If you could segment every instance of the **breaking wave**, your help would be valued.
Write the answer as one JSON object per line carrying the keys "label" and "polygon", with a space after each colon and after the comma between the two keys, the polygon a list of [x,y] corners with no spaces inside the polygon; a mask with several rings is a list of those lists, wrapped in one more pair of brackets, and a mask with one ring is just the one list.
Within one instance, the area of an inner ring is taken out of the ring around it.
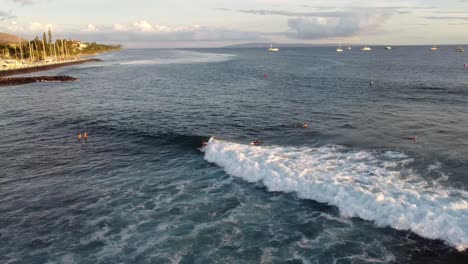
{"label": "breaking wave", "polygon": [[308,199],[337,206],[344,217],[357,217],[372,221],[380,227],[388,226],[400,230],[410,230],[423,237],[431,239],[440,239],[462,251],[468,247],[468,193],[463,190],[451,189],[430,185],[421,177],[405,166],[413,160],[401,153],[389,151],[379,154],[364,150],[358,151],[334,145],[313,148],[309,147],[258,147],[223,141],[211,138],[204,151],[206,160],[223,167],[228,174],[245,179],[250,182],[261,182],[271,191],[294,192],[301,198]]}
{"label": "breaking wave", "polygon": [[148,60],[136,60],[120,63],[123,65],[146,65],[169,64],[181,64],[204,63],[208,63],[228,61],[237,55],[230,54],[225,54],[209,53],[189,51],[169,51],[170,56],[166,58],[156,58]]}

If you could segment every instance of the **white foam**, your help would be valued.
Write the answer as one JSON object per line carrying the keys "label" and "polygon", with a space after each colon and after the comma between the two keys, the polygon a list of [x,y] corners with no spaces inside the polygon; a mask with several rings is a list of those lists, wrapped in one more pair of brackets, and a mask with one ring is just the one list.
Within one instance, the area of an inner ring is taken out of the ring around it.
{"label": "white foam", "polygon": [[205,63],[209,63],[226,61],[231,59],[236,56],[232,54],[225,54],[209,53],[189,51],[168,51],[168,57],[160,58],[155,58],[148,60],[137,60],[129,61],[121,63],[123,65],[145,65],[168,64],[182,64]]}
{"label": "white foam", "polygon": [[[410,230],[419,235],[431,239],[440,239],[462,251],[468,247],[468,218],[467,193],[463,190],[452,190],[441,187],[428,187],[423,178],[405,168],[409,159],[403,154],[387,153],[380,155],[367,151],[353,151],[341,146],[327,146],[314,148],[302,147],[259,147],[233,143],[212,138],[205,149],[205,159],[224,168],[228,174],[242,178],[250,182],[262,182],[271,191],[295,192],[301,198],[314,200],[336,206],[340,209],[341,215],[347,217],[359,217],[366,220],[373,220],[377,226],[390,226],[399,230]],[[396,162],[402,166],[385,166],[389,162]]]}

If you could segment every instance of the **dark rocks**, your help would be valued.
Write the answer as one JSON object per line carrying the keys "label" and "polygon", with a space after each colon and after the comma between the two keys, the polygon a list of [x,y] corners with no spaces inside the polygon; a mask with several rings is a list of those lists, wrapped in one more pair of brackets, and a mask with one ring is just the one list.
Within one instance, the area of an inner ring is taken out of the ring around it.
{"label": "dark rocks", "polygon": [[40,76],[36,77],[24,77],[4,78],[0,78],[0,86],[6,86],[19,85],[38,82],[64,82],[77,81],[78,79],[68,76]]}
{"label": "dark rocks", "polygon": [[91,62],[99,62],[103,60],[97,59],[85,59],[87,60],[82,60],[62,63],[46,65],[33,67],[0,71],[0,81],[0,86],[6,86],[19,85],[38,82],[64,82],[77,81],[78,79],[68,76],[47,76],[25,77],[1,78],[2,77],[14,75],[19,74],[23,74],[41,71],[49,70],[62,67]]}
{"label": "dark rocks", "polygon": [[100,62],[103,60],[97,59],[84,59],[86,60],[81,60],[62,63],[52,64],[47,65],[39,66],[25,68],[6,70],[0,70],[0,77],[4,77],[13,75],[29,73],[48,70],[59,68],[61,67],[74,65],[86,63],[91,62]]}

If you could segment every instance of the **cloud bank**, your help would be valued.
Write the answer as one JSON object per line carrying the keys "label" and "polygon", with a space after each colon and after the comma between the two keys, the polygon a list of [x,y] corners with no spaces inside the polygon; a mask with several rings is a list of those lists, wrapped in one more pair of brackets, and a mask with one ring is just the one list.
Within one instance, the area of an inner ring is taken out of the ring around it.
{"label": "cloud bank", "polygon": [[318,39],[342,37],[350,37],[362,34],[374,33],[378,31],[379,27],[391,18],[395,14],[396,10],[382,9],[366,9],[362,10],[356,10],[336,13],[335,17],[326,12],[326,16],[321,15],[309,18],[305,17],[294,18],[288,19],[288,25],[290,29],[288,36],[301,39]]}
{"label": "cloud bank", "polygon": [[0,11],[0,21],[1,21],[14,18],[16,16],[14,16],[10,13],[8,12]]}

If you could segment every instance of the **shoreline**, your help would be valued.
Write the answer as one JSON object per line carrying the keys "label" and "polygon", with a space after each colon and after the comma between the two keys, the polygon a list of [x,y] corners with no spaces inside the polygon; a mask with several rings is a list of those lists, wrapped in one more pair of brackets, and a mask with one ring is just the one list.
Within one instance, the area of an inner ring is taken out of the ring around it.
{"label": "shoreline", "polygon": [[68,62],[60,63],[45,65],[36,66],[21,68],[4,70],[0,70],[0,78],[14,75],[30,73],[50,70],[67,66],[82,64],[90,62],[102,62],[102,60],[98,59],[82,59],[80,60]]}
{"label": "shoreline", "polygon": [[4,78],[0,78],[0,87],[3,86],[10,86],[19,85],[38,82],[69,82],[78,81],[78,79],[68,76],[38,76],[36,77],[20,77]]}

